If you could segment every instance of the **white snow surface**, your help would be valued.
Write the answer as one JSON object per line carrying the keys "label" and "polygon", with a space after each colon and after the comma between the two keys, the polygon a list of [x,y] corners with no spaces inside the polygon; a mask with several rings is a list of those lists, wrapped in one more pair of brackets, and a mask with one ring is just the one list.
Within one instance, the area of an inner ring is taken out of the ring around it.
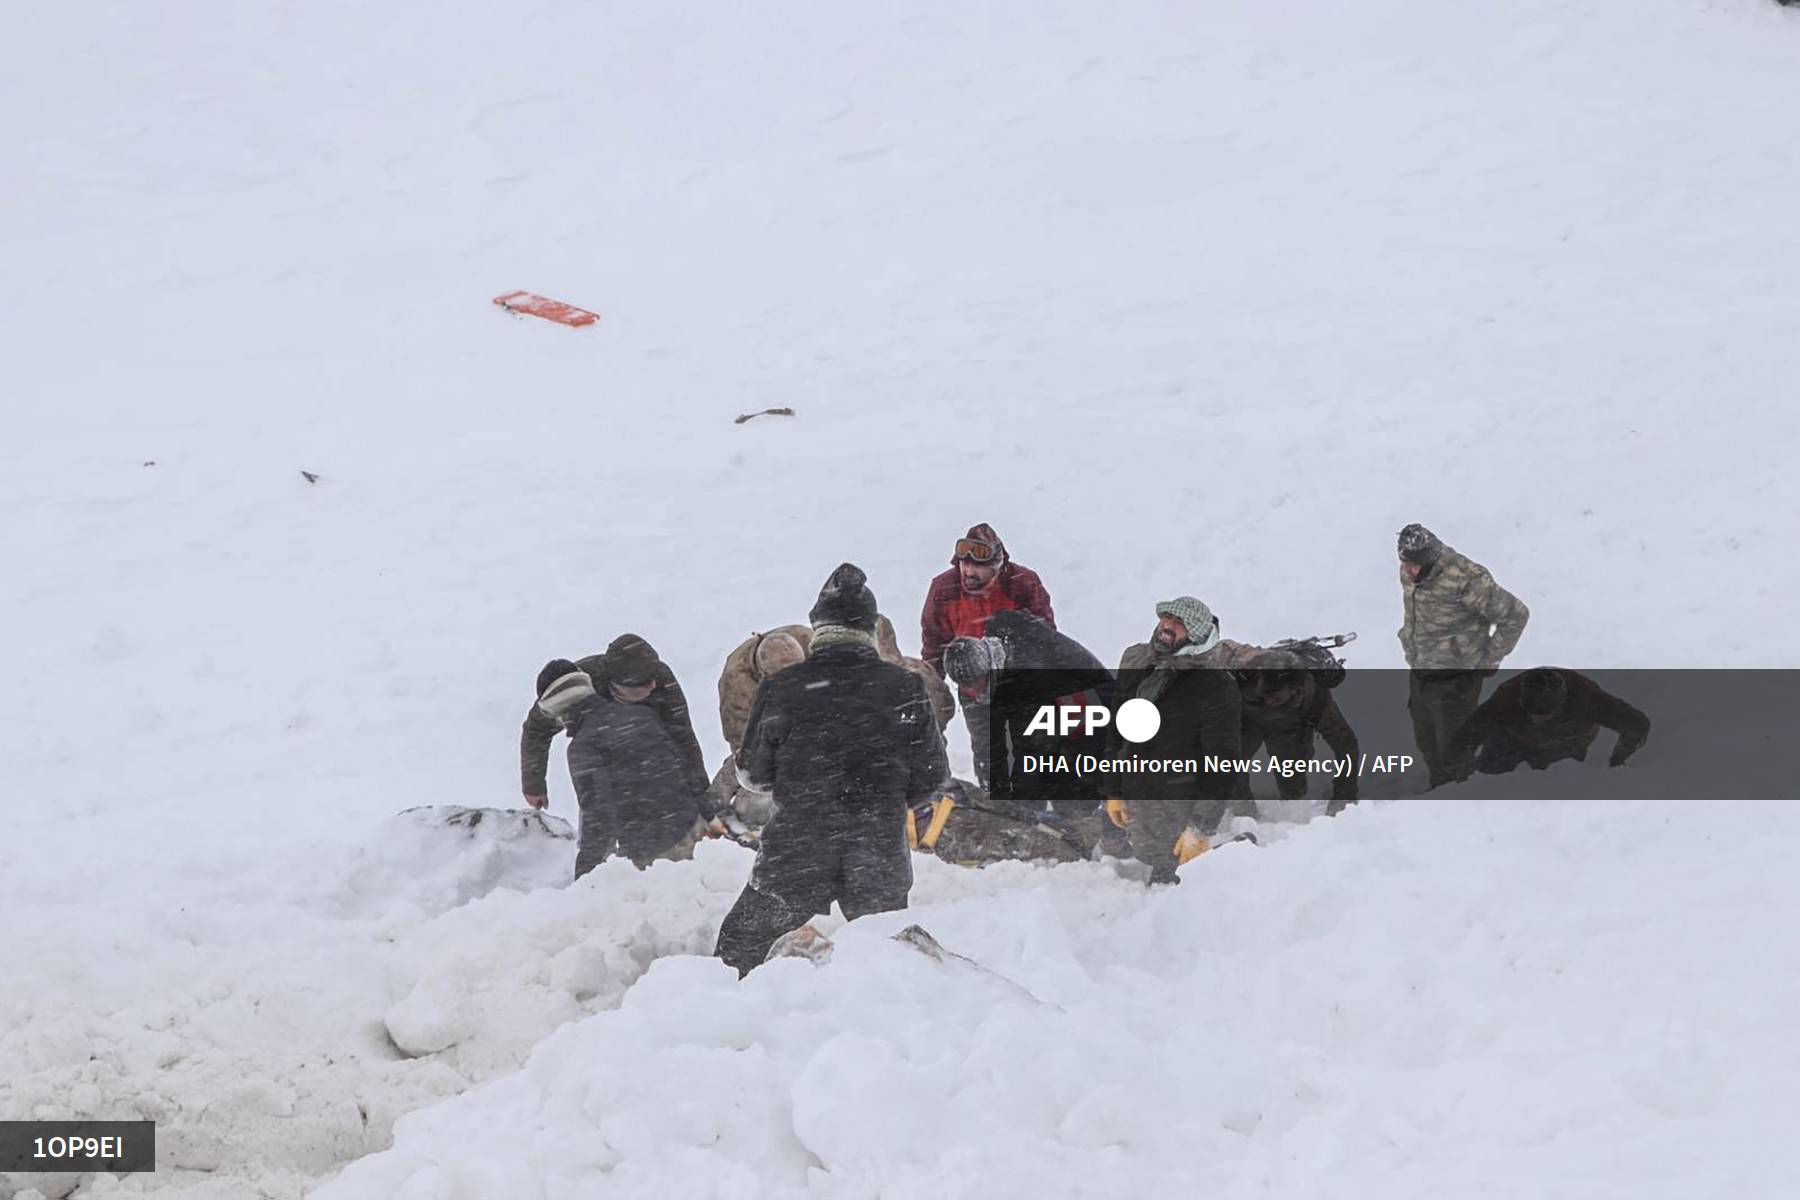
{"label": "white snow surface", "polygon": [[[1145,633],[1154,599],[1193,591],[1250,641],[1355,628],[1355,667],[1399,665],[1392,532],[1423,519],[1532,605],[1519,661],[1595,667],[1791,666],[1800,318],[1800,12],[1758,0],[997,2],[901,7],[281,3],[232,7],[98,0],[10,11],[0,55],[0,361],[6,365],[0,535],[8,680],[1,698],[0,1117],[156,1116],[163,1168],[153,1177],[0,1177],[0,1195],[385,1196],[1096,1194],[1209,1186],[1227,1195],[1784,1196],[1794,1177],[1794,848],[1800,815],[1780,805],[1389,802],[1209,854],[1156,894],[1106,866],[964,872],[922,862],[913,911],[840,929],[829,965],[782,961],[740,983],[704,955],[750,861],[728,845],[641,874],[620,863],[561,887],[563,845],[447,841],[394,815],[413,806],[516,806],[516,734],[538,666],[634,630],[652,640],[687,686],[711,762],[724,749],[709,704],[722,656],[748,631],[801,618],[833,565],[856,560],[904,634],[957,532],[988,519],[1050,586],[1061,625],[1106,658]],[[490,299],[522,287],[602,314],[582,331],[501,312]],[[886,940],[910,920],[1034,995]],[[558,754],[552,811],[574,815]]]}

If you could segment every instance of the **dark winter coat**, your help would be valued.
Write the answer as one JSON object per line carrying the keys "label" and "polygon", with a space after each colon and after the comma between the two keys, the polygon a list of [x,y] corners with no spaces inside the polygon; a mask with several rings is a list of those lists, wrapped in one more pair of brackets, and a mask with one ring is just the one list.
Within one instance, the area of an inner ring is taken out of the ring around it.
{"label": "dark winter coat", "polygon": [[1230,769],[1206,771],[1205,755],[1236,759],[1241,753],[1241,698],[1235,674],[1221,666],[1215,650],[1196,655],[1156,656],[1148,643],[1130,647],[1122,657],[1115,693],[1116,705],[1134,698],[1160,662],[1169,662],[1176,675],[1154,700],[1162,719],[1158,732],[1150,741],[1134,745],[1119,738],[1115,719],[1110,754],[1124,757],[1195,760],[1195,772],[1123,775],[1112,780],[1110,790],[1126,802],[1131,821],[1128,831],[1134,855],[1152,867],[1152,880],[1165,881],[1175,878],[1174,841],[1189,826],[1210,836],[1226,817],[1242,787],[1243,773]]}
{"label": "dark winter coat", "polygon": [[[1113,733],[1112,753],[1134,754],[1139,757],[1201,759],[1208,754],[1235,759],[1241,752],[1241,697],[1235,674],[1218,666],[1211,653],[1158,657],[1147,642],[1129,647],[1122,656],[1114,693],[1117,705],[1134,697],[1159,663],[1171,663],[1176,677],[1154,700],[1161,715],[1160,729],[1150,741],[1133,746]],[[1216,772],[1194,777],[1167,774],[1134,776],[1121,790],[1125,798],[1166,794],[1215,798],[1231,795],[1231,780]]]}
{"label": "dark winter coat", "polygon": [[1031,614],[1020,610],[999,611],[988,621],[985,636],[997,638],[1004,646],[1004,668],[990,679],[989,706],[993,737],[1006,739],[1012,753],[995,755],[989,762],[989,798],[997,803],[1008,802],[1033,814],[1059,800],[1071,803],[1104,799],[1093,786],[1063,775],[1017,773],[1011,768],[1019,755],[1066,755],[1104,752],[1104,739],[1039,733],[1026,734],[1025,729],[1044,705],[1108,705],[1113,695],[1114,677],[1085,646]]}
{"label": "dark winter coat", "polygon": [[658,712],[647,703],[624,703],[602,693],[582,703],[568,715],[568,765],[587,828],[589,814],[599,814],[598,827],[617,840],[619,851],[637,861],[646,861],[669,849],[694,830],[706,784],[704,776],[696,778],[687,757]]}
{"label": "dark winter coat", "polygon": [[[707,787],[707,774],[684,694],[671,669],[659,661],[654,672],[655,690],[639,706],[655,713],[668,733],[688,771],[699,781],[702,792]],[[561,723],[540,711],[534,703],[528,711],[522,725],[520,746],[522,794],[541,796],[547,794],[547,771],[550,748],[555,736],[562,731]],[[575,664],[591,677],[599,694],[604,698],[610,695],[604,665],[604,655],[598,654],[578,659]]]}
{"label": "dark winter coat", "polygon": [[[1300,675],[1296,688],[1272,702],[1254,687],[1255,671],[1247,672],[1242,693],[1241,724],[1245,756],[1254,756],[1263,747],[1280,758],[1310,758],[1315,736],[1322,737],[1333,758],[1356,760],[1360,752],[1358,740],[1343,714],[1332,692],[1308,672]],[[1333,811],[1358,797],[1356,775],[1352,772],[1333,781]],[[1287,778],[1278,777],[1278,788],[1286,799],[1305,795],[1305,776]],[[1247,779],[1240,794],[1248,794]]]}
{"label": "dark winter coat", "polygon": [[1651,723],[1645,713],[1609,693],[1585,675],[1569,669],[1553,668],[1566,685],[1566,698],[1562,708],[1541,723],[1533,721],[1522,706],[1524,674],[1506,681],[1469,717],[1451,743],[1451,762],[1466,762],[1479,749],[1498,736],[1509,751],[1516,751],[1517,759],[1539,769],[1565,759],[1583,760],[1603,727],[1619,734],[1609,762],[1617,766],[1646,742]]}
{"label": "dark winter coat", "polygon": [[822,646],[815,640],[810,657],[765,681],[758,690],[738,759],[741,778],[755,789],[771,791],[782,818],[811,823],[875,817],[903,830],[907,801],[929,794],[949,777],[943,742],[921,680],[904,667],[884,662],[873,644],[843,643]]}
{"label": "dark winter coat", "polygon": [[1004,563],[991,585],[980,594],[965,593],[956,564],[932,579],[921,616],[922,642],[921,659],[939,675],[943,674],[942,655],[949,642],[960,636],[983,637],[990,618],[1001,611],[1022,610],[1042,619],[1053,630],[1056,625],[1049,595],[1036,573],[1009,560]]}
{"label": "dark winter coat", "polygon": [[828,641],[816,635],[808,659],[774,675],[759,687],[738,759],[740,775],[751,787],[772,792],[777,808],[763,833],[750,881],[721,924],[717,955],[743,974],[762,962],[774,940],[837,902],[848,918],[906,907],[912,880],[911,854],[904,819],[909,803],[930,795],[950,778],[943,741],[922,681],[905,667],[883,661],[872,642]]}

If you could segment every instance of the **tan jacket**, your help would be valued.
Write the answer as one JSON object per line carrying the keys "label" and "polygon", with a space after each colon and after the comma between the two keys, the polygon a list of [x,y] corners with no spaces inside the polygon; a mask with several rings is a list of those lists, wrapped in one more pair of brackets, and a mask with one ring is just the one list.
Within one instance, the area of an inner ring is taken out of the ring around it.
{"label": "tan jacket", "polygon": [[1487,569],[1446,546],[1438,560],[1418,584],[1408,579],[1403,568],[1400,573],[1404,607],[1403,624],[1398,634],[1407,663],[1416,670],[1431,671],[1487,670],[1496,667],[1514,649],[1528,621],[1529,611],[1521,601],[1497,584]]}
{"label": "tan jacket", "polygon": [[[783,638],[797,643],[803,655],[810,652],[812,630],[809,625],[794,624],[751,635],[728,655],[718,683],[720,721],[725,737],[734,754],[741,748],[743,735],[758,688],[765,676],[758,666],[758,651],[766,639]],[[881,659],[905,666],[921,679],[931,700],[940,730],[947,724],[955,710],[948,686],[920,660],[901,655],[892,623],[883,615],[878,621],[874,637]]]}

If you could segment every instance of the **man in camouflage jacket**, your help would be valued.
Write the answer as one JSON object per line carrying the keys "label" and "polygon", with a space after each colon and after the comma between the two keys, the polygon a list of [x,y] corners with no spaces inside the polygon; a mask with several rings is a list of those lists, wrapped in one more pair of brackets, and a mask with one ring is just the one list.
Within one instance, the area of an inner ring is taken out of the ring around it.
{"label": "man in camouflage jacket", "polygon": [[1525,605],[1496,582],[1487,569],[1446,545],[1424,526],[1412,523],[1399,533],[1398,547],[1404,616],[1398,635],[1410,670],[1409,709],[1417,742],[1433,788],[1467,773],[1451,753],[1454,737],[1479,704],[1482,685],[1517,644],[1530,615]]}

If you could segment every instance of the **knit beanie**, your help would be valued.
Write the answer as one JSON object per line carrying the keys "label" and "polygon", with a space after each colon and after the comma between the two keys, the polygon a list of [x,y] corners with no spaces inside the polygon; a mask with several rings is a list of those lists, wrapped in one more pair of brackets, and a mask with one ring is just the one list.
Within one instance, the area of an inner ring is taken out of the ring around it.
{"label": "knit beanie", "polygon": [[550,662],[540,671],[537,681],[537,706],[545,715],[560,720],[578,704],[596,694],[594,683],[587,673],[568,660],[557,659]]}
{"label": "knit beanie", "polygon": [[992,637],[959,637],[952,640],[945,649],[943,659],[945,673],[959,685],[971,686],[993,672],[1004,668],[1006,658],[1004,645],[1000,639]]}
{"label": "knit beanie", "polygon": [[1555,669],[1544,667],[1527,671],[1520,679],[1519,704],[1528,716],[1547,717],[1561,709],[1567,697],[1567,684]]}
{"label": "knit beanie", "polygon": [[1405,526],[1398,534],[1397,549],[1400,560],[1410,564],[1425,566],[1435,562],[1442,552],[1443,544],[1428,528],[1416,523]]}
{"label": "knit beanie", "polygon": [[812,626],[839,625],[867,633],[873,633],[879,612],[876,598],[866,585],[866,574],[853,564],[844,563],[834,570],[819,593],[817,601],[809,614]]}

